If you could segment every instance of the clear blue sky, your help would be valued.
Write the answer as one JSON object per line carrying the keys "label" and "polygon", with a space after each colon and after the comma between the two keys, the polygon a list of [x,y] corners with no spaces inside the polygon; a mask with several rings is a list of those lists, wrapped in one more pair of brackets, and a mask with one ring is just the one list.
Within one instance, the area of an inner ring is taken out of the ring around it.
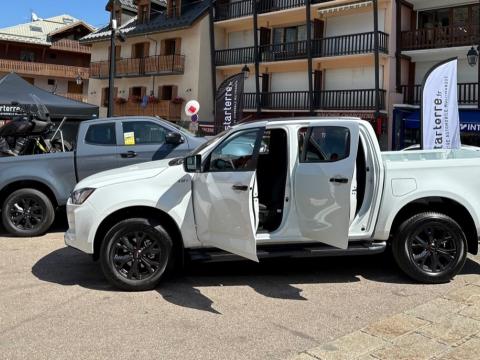
{"label": "clear blue sky", "polygon": [[105,10],[105,6],[108,0],[0,0],[2,4],[0,14],[0,28],[2,28],[30,21],[32,11],[42,18],[46,18],[62,14],[69,14],[77,18],[84,20],[94,26],[98,27],[109,22],[109,15]]}

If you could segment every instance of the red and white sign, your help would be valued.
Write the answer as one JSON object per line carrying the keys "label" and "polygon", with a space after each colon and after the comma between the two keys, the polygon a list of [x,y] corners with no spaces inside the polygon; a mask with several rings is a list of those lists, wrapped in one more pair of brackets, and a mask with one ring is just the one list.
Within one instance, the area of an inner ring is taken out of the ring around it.
{"label": "red and white sign", "polygon": [[185,112],[187,116],[191,116],[190,117],[195,115],[198,114],[199,110],[200,110],[200,106],[199,102],[195,100],[188,101],[185,107]]}

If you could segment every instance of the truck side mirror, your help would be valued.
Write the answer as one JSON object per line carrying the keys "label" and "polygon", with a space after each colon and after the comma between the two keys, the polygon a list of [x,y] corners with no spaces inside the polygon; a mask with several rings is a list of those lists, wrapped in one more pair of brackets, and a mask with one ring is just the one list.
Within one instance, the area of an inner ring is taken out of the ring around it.
{"label": "truck side mirror", "polygon": [[179,145],[183,143],[184,141],[182,135],[176,132],[170,132],[166,134],[166,136],[165,140],[167,144],[175,145]]}
{"label": "truck side mirror", "polygon": [[185,171],[188,173],[199,173],[201,172],[201,168],[202,160],[201,155],[191,155],[193,156],[188,156],[184,159],[184,163],[183,163]]}

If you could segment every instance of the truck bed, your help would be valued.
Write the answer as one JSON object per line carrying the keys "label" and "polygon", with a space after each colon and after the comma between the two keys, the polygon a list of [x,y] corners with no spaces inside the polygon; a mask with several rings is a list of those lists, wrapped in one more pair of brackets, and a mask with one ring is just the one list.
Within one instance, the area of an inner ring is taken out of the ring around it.
{"label": "truck bed", "polygon": [[0,190],[6,185],[14,183],[17,179],[24,182],[26,178],[29,181],[42,183],[47,186],[53,191],[59,206],[65,205],[69,195],[76,183],[75,167],[74,160],[74,152],[67,152],[63,153],[53,153],[12,157],[0,157]]}
{"label": "truck bed", "polygon": [[399,162],[421,160],[438,160],[461,159],[480,159],[480,148],[477,149],[472,147],[472,148],[456,150],[426,150],[404,151],[386,152],[382,152],[382,159],[387,162]]}

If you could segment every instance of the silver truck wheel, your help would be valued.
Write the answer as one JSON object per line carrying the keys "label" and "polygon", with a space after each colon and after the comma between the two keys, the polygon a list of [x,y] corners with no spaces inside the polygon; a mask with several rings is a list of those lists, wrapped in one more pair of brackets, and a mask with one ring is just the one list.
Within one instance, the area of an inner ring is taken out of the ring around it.
{"label": "silver truck wheel", "polygon": [[127,291],[142,291],[154,289],[165,275],[167,269],[172,262],[172,241],[169,235],[162,226],[155,224],[152,220],[140,218],[122,220],[108,232],[103,240],[100,252],[100,258],[102,270],[105,276],[114,286]]}
{"label": "silver truck wheel", "polygon": [[393,241],[393,253],[397,263],[406,274],[415,280],[425,283],[444,283],[449,281],[463,269],[467,255],[467,243],[465,234],[456,221],[443,214],[430,212],[418,214],[407,220],[401,225]]}
{"label": "silver truck wheel", "polygon": [[22,237],[29,237],[42,235],[49,229],[53,222],[55,217],[55,210],[49,198],[43,193],[35,189],[20,189],[15,191],[7,197],[2,207],[2,222],[7,232],[12,235]]}

